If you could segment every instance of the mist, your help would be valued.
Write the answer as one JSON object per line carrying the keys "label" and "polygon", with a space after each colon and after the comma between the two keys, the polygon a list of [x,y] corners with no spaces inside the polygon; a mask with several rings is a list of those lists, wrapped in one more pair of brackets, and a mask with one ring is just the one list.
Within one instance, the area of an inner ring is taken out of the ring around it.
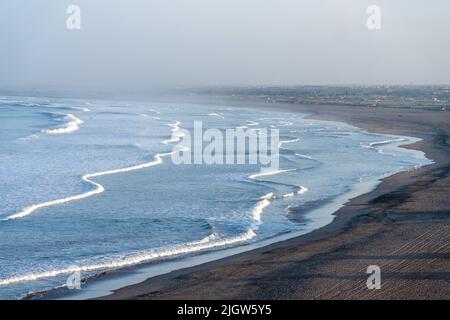
{"label": "mist", "polygon": [[[124,88],[148,88],[160,86],[286,85],[450,84],[450,2],[446,0],[423,1],[307,0],[89,0],[55,1],[1,0],[0,8],[0,88],[27,88],[52,86],[67,87]],[[69,30],[66,26],[68,15],[65,10],[73,3],[81,8],[81,30]],[[381,30],[369,30],[366,25],[368,17],[367,6],[377,4],[381,10]]]}

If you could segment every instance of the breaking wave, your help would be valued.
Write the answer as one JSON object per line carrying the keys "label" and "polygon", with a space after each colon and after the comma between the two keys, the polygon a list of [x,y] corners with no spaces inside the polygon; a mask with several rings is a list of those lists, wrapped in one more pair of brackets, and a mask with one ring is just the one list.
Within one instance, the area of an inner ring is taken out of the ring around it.
{"label": "breaking wave", "polygon": [[79,130],[79,124],[80,126],[83,122],[82,120],[78,118],[71,114],[69,114],[66,116],[69,120],[70,121],[66,123],[65,127],[61,128],[53,129],[48,129],[42,130],[42,134],[43,133],[54,135],[65,134],[74,132],[78,130]]}
{"label": "breaking wave", "polygon": [[[173,155],[176,151],[172,151],[172,152],[156,154],[152,161],[145,163],[133,166],[99,172],[87,174],[81,177],[82,180],[94,186],[94,189],[87,192],[72,196],[45,202],[29,206],[16,213],[10,215],[0,219],[0,221],[5,221],[23,218],[30,215],[36,211],[50,206],[59,205],[87,198],[104,192],[105,188],[100,184],[92,180],[93,178],[110,175],[130,172],[155,166],[163,163],[162,157],[164,157]],[[179,141],[180,137],[177,133],[181,130],[179,121],[177,121],[173,124],[169,124],[172,129],[172,138],[162,142],[166,144],[170,142],[175,142]]]}

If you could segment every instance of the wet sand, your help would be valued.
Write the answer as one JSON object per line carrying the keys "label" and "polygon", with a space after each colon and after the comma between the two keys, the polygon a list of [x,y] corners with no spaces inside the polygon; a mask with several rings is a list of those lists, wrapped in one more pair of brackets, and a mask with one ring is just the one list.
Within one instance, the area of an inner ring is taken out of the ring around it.
{"label": "wet sand", "polygon": [[[142,283],[125,287],[102,299],[450,299],[450,148],[449,144],[450,124],[450,112],[335,106],[304,106],[288,104],[265,104],[260,107],[312,113],[311,118],[346,122],[372,132],[422,137],[423,141],[406,147],[424,151],[428,157],[434,160],[435,164],[415,170],[399,173],[384,179],[381,185],[374,191],[353,199],[338,211],[334,222],[309,234],[230,257],[148,279]],[[382,286],[380,290],[369,290],[365,284],[368,276],[366,272],[368,265],[378,265],[381,269]]]}

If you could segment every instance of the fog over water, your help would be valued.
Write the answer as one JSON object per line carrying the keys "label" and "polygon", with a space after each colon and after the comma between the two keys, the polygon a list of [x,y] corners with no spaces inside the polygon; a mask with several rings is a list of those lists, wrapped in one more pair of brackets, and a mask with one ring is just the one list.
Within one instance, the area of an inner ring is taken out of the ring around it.
{"label": "fog over water", "polygon": [[[87,0],[55,1],[1,0],[0,8],[0,88],[27,88],[51,86],[74,87],[130,88],[159,86],[222,85],[386,84],[450,84],[450,2],[446,0],[421,1],[311,0]],[[81,30],[66,29],[67,7],[76,3],[81,9]],[[368,5],[377,4],[381,9],[381,30],[369,30],[366,25]]]}

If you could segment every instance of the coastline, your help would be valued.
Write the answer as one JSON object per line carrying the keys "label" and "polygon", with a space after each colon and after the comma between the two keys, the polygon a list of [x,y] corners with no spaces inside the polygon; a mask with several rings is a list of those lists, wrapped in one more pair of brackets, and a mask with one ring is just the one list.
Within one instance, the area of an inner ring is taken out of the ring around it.
{"label": "coastline", "polygon": [[[448,161],[448,149],[435,145],[434,139],[438,136],[436,122],[445,123],[445,119],[435,119],[437,115],[445,115],[448,123],[448,113],[420,111],[407,111],[398,109],[321,106],[307,106],[241,101],[242,105],[266,108],[310,113],[313,119],[345,122],[371,132],[417,137],[424,140],[405,147],[424,151],[429,159],[435,160],[435,164],[417,170],[398,173],[382,180],[381,184],[373,191],[354,198],[335,213],[336,217],[331,223],[310,233],[224,258],[157,276],[135,285],[125,286],[102,299],[125,299],[134,298],[157,299],[174,299],[247,298],[263,299],[292,298],[312,298],[308,296],[298,296],[290,294],[279,296],[278,291],[284,289],[277,279],[286,276],[280,270],[280,262],[292,251],[298,256],[294,263],[290,257],[284,266],[295,264],[308,264],[335,247],[334,238],[345,237],[351,242],[359,242],[372,231],[372,236],[379,231],[371,220],[378,217],[370,217],[370,211],[377,209],[378,198],[397,192],[400,188],[412,185],[434,170],[441,169]],[[64,298],[66,293],[57,291],[44,294],[44,299]],[[420,131],[421,122],[416,119],[425,114],[434,119],[430,123],[426,122]],[[239,290],[229,288],[230,280],[240,283]],[[296,277],[306,278],[300,271],[293,272]],[[113,273],[107,274],[103,278],[118,276]],[[132,267],[122,271],[133,273]],[[367,226],[371,230],[358,230]],[[394,120],[395,126],[389,125]],[[223,103],[230,104],[230,100]],[[361,276],[365,278],[365,271]],[[407,120],[411,115],[413,119]]]}

